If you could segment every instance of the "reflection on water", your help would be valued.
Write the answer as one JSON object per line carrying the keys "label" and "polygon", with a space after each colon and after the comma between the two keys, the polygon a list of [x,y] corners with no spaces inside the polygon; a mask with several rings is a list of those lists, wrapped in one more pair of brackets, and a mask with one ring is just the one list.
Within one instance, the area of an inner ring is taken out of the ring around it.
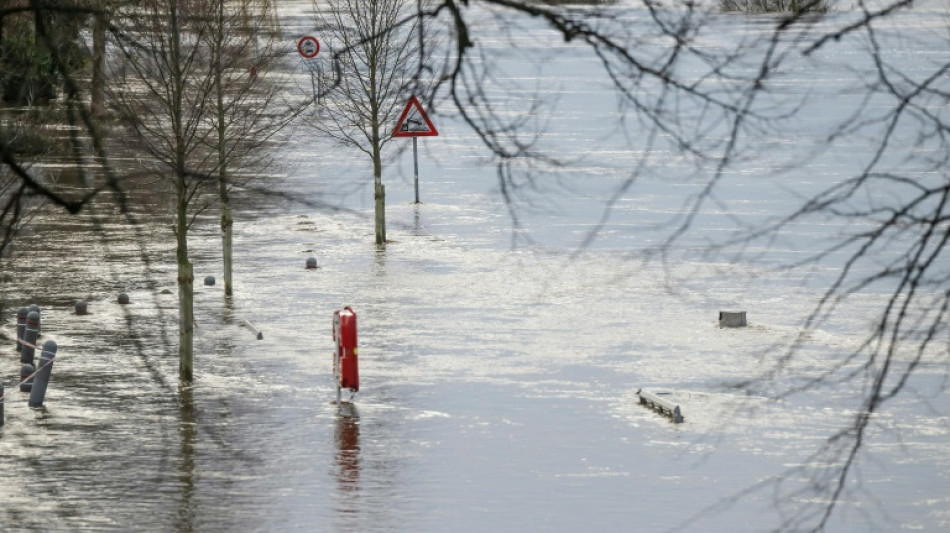
{"label": "reflection on water", "polygon": [[341,402],[335,421],[334,438],[336,445],[336,461],[337,469],[336,478],[337,502],[336,507],[343,524],[358,524],[357,518],[361,511],[360,492],[360,422],[358,410],[355,404],[348,402]]}
{"label": "reflection on water", "polygon": [[198,424],[193,394],[193,388],[189,385],[181,384],[179,388],[179,411],[180,417],[179,424],[180,448],[181,452],[179,478],[181,485],[181,500],[175,529],[180,532],[190,532],[194,530],[194,515],[196,511],[194,503],[196,467],[195,456],[195,450]]}

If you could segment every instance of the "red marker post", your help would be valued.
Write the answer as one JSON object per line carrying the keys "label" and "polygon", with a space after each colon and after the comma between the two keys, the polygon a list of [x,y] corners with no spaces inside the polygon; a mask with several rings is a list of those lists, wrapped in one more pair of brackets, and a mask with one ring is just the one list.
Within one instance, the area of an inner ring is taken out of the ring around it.
{"label": "red marker post", "polygon": [[337,406],[341,405],[341,389],[346,388],[351,391],[351,398],[359,389],[357,319],[356,313],[347,305],[344,309],[334,311],[333,320],[333,339],[335,343],[334,362],[334,377],[337,383]]}

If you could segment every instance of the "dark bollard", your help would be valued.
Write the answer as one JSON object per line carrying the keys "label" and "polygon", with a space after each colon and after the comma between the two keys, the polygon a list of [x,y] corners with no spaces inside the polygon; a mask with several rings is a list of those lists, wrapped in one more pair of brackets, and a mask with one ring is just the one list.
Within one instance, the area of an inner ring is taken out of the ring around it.
{"label": "dark bollard", "polygon": [[53,340],[48,340],[44,343],[39,362],[39,370],[36,374],[28,403],[29,407],[41,407],[43,404],[51,375],[53,362],[57,349],[57,345]]}
{"label": "dark bollard", "polygon": [[118,303],[122,305],[128,304],[130,303],[130,299],[127,293],[120,293],[118,296]]}
{"label": "dark bollard", "polygon": [[211,286],[215,285],[216,281],[214,276],[210,275],[209,275],[204,278],[204,284],[207,286]]}
{"label": "dark bollard", "polygon": [[22,339],[24,338],[26,321],[29,311],[27,307],[22,307],[18,310],[17,317],[17,327],[16,331],[17,339],[16,346],[17,352],[21,352],[22,348]]}
{"label": "dark bollard", "polygon": [[317,259],[314,257],[308,257],[306,261],[306,268],[309,269],[316,269],[317,267]]}
{"label": "dark bollard", "polygon": [[[29,312],[35,312],[39,315],[41,315],[41,311],[39,306],[35,304],[30,304],[28,307]],[[41,321],[38,317],[37,322],[37,336],[39,337],[41,330]]]}
{"label": "dark bollard", "polygon": [[37,339],[39,331],[39,327],[40,317],[38,313],[32,310],[27,317],[22,343],[21,356],[21,363],[33,365],[34,361],[34,357]]}
{"label": "dark bollard", "polygon": [[88,309],[87,302],[83,301],[84,300],[80,300],[75,303],[74,309],[76,315],[85,315],[88,313]]}
{"label": "dark bollard", "polygon": [[20,387],[20,392],[29,392],[31,391],[34,379],[35,378],[31,377],[35,370],[34,366],[31,364],[24,364],[21,366]]}

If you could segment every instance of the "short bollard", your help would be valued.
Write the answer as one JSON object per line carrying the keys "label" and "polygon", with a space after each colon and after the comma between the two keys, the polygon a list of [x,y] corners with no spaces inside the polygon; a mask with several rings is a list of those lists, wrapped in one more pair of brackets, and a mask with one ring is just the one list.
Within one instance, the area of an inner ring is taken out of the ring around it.
{"label": "short bollard", "polygon": [[34,381],[33,375],[35,371],[35,367],[31,364],[25,364],[27,363],[21,365],[20,380],[20,392],[30,392]]}
{"label": "short bollard", "polygon": [[209,275],[204,278],[204,284],[207,286],[211,286],[215,285],[216,281],[214,276],[210,275]]}
{"label": "short bollard", "polygon": [[[37,312],[38,317],[41,315],[41,311],[39,306],[35,304],[31,304],[28,306],[29,312]],[[38,318],[36,324],[37,322],[37,337],[41,331],[41,322],[40,318]]]}
{"label": "short bollard", "polygon": [[85,315],[88,313],[88,309],[87,302],[83,301],[84,300],[80,300],[75,303],[74,309],[76,315]]}
{"label": "short bollard", "polygon": [[34,361],[34,357],[37,339],[39,332],[40,315],[35,311],[31,311],[27,317],[22,343],[21,356],[21,363],[33,365]]}
{"label": "short bollard", "polygon": [[317,264],[317,260],[316,258],[311,256],[306,259],[306,268],[309,269],[316,269],[318,265]]}
{"label": "short bollard", "polygon": [[44,343],[39,362],[39,370],[36,374],[28,403],[29,407],[41,407],[43,404],[51,375],[52,368],[57,349],[57,345],[53,340],[48,340]]}
{"label": "short bollard", "polygon": [[17,326],[16,333],[17,337],[16,342],[16,348],[17,352],[21,352],[22,348],[22,341],[24,337],[26,321],[29,311],[28,307],[22,307],[18,310],[17,317]]}
{"label": "short bollard", "polygon": [[125,305],[130,303],[130,299],[128,294],[124,293],[119,293],[117,300],[120,305]]}

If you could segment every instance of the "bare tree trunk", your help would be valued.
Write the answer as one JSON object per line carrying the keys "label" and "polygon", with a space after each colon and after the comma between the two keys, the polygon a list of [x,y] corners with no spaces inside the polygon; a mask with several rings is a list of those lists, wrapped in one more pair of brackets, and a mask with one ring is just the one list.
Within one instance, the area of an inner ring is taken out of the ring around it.
{"label": "bare tree trunk", "polygon": [[179,299],[179,375],[181,381],[190,382],[193,377],[193,351],[194,329],[193,302],[193,266],[189,258],[187,237],[188,231],[188,211],[189,201],[187,175],[187,158],[182,101],[185,83],[180,60],[182,56],[180,47],[179,8],[177,1],[171,0],[169,7],[171,34],[171,78],[172,97],[170,113],[174,135],[176,196],[177,200],[176,223]]}
{"label": "bare tree trunk", "polygon": [[193,350],[194,332],[193,303],[194,281],[193,266],[188,257],[187,228],[187,203],[183,201],[183,194],[179,198],[176,220],[178,276],[179,304],[179,379],[184,382],[190,382],[193,378]]}
{"label": "bare tree trunk", "polygon": [[[228,200],[222,197],[222,212],[221,217],[223,266],[225,287],[224,291],[226,296],[231,296],[233,292],[233,217],[231,208]],[[225,187],[223,179],[221,188]]]}
{"label": "bare tree trunk", "polygon": [[226,111],[224,105],[224,75],[222,61],[224,34],[224,0],[217,0],[217,23],[215,27],[215,34],[213,54],[214,81],[216,94],[217,116],[217,138],[219,194],[221,206],[222,250],[223,261],[224,291],[226,296],[231,296],[233,292],[232,278],[233,262],[233,241],[232,236],[233,218],[228,190],[228,162],[226,146],[227,122]]}
{"label": "bare tree trunk", "polygon": [[386,233],[385,208],[385,188],[382,182],[381,172],[382,167],[380,151],[377,143],[373,153],[374,176],[375,221],[375,236],[377,245],[383,245],[387,242]]}
{"label": "bare tree trunk", "polygon": [[105,110],[104,100],[105,54],[106,25],[105,16],[103,12],[103,2],[100,0],[96,3],[98,11],[94,17],[92,34],[93,38],[93,48],[90,105],[90,109],[93,116],[100,116],[104,114]]}

